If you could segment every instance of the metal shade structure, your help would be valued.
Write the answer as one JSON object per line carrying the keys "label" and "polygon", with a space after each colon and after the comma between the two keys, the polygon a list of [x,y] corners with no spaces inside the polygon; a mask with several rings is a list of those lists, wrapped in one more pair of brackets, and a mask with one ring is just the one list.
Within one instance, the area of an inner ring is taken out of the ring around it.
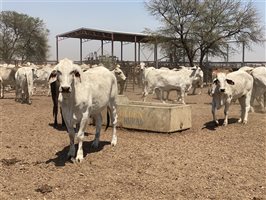
{"label": "metal shade structure", "polygon": [[114,42],[120,42],[121,44],[121,62],[123,59],[123,42],[130,42],[135,43],[135,62],[137,62],[137,43],[139,47],[138,50],[138,62],[140,62],[140,44],[143,43],[147,43],[152,41],[154,44],[154,61],[157,62],[157,45],[154,41],[151,36],[146,34],[141,33],[119,32],[115,31],[99,30],[100,29],[83,28],[83,27],[78,29],[57,35],[56,38],[56,57],[57,63],[59,58],[58,53],[58,42],[61,40],[69,38],[76,38],[80,40],[80,61],[82,64],[82,44],[83,40],[100,40],[101,42],[101,55],[103,55],[103,42],[106,41],[110,41],[111,43],[111,56],[114,56]]}

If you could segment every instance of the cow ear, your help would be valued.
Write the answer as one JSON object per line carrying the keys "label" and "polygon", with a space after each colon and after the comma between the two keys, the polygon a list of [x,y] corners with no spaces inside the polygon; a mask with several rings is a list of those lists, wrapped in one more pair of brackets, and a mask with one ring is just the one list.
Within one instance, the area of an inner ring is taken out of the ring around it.
{"label": "cow ear", "polygon": [[54,70],[50,73],[48,81],[49,83],[50,84],[56,81],[57,79],[57,70]]}
{"label": "cow ear", "polygon": [[233,80],[227,79],[226,78],[226,82],[231,85],[234,85],[235,84]]}

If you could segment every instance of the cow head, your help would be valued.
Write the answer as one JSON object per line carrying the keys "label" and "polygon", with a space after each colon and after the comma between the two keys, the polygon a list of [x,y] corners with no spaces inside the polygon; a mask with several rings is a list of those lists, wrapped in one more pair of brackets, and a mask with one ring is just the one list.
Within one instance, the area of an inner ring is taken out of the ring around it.
{"label": "cow head", "polygon": [[[219,92],[224,93],[226,92],[227,84],[232,85],[234,85],[235,84],[233,80],[226,78],[226,74],[224,73],[217,73],[217,75],[215,76],[217,76],[213,81],[213,87],[217,87],[216,88]],[[214,90],[213,91],[214,93]]]}
{"label": "cow head", "polygon": [[120,65],[117,65],[115,69],[114,68],[113,72],[115,75],[117,79],[117,81],[125,81],[126,79],[126,77],[123,72],[120,68]]}
{"label": "cow head", "polygon": [[81,75],[82,71],[80,67],[79,66],[74,64],[71,60],[64,58],[66,59],[61,60],[54,68],[49,77],[49,82],[50,84],[55,81],[58,81],[60,86],[59,88],[59,92],[63,93],[61,94],[66,94],[71,93],[76,82],[81,82]]}

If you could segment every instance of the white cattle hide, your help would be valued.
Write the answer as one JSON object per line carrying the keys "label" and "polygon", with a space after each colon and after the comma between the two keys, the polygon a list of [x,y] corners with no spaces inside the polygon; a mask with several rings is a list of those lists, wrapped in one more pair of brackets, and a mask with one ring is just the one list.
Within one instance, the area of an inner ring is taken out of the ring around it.
{"label": "white cattle hide", "polygon": [[112,71],[114,74],[117,80],[117,82],[120,88],[119,93],[119,95],[122,95],[124,91],[126,79],[126,77],[122,70],[121,71],[120,65],[117,65]]}
{"label": "white cattle hide", "polygon": [[[203,75],[204,75],[202,70],[200,68],[195,78],[193,79],[192,84],[192,89],[193,87],[192,94],[195,95],[196,95],[196,89],[199,88],[203,88]],[[181,68],[177,70],[173,69],[173,71],[178,71],[186,69],[189,70],[193,70],[198,68],[196,67],[189,67],[181,66]],[[180,90],[176,90],[178,98],[178,100],[181,100],[181,95]],[[171,91],[174,91],[172,90],[168,91],[164,91],[167,92],[166,96],[166,100],[169,100],[169,95]],[[198,94],[201,94],[201,91],[199,91]],[[190,91],[186,91],[186,95],[188,92]]]}
{"label": "white cattle hide", "polygon": [[[161,93],[163,92],[161,91],[166,91],[175,90],[180,91],[181,101],[181,103],[185,104],[184,98],[185,94],[185,92],[190,90],[192,86],[192,82],[197,78],[201,70],[201,69],[197,67],[191,70],[186,69],[182,69],[178,71],[167,70],[163,70],[157,69],[151,70],[147,73],[145,83],[143,98],[143,101],[145,101],[146,97],[149,93],[153,93],[156,88],[160,89]],[[161,101],[164,102],[162,98],[162,93],[161,96]]]}
{"label": "white cattle hide", "polygon": [[156,69],[153,67],[148,67],[144,64],[146,63],[141,62],[139,68],[139,72],[140,76],[141,84],[143,88],[143,92],[144,94],[144,89],[146,78],[147,80],[147,75],[150,71]]}
{"label": "white cattle hide", "polygon": [[[251,72],[252,77],[253,75],[254,81],[252,96],[251,101],[251,106],[254,106],[254,99],[258,99],[258,101],[260,104],[262,110],[265,111],[266,103],[266,67],[255,67]],[[264,98],[264,102],[263,100]]]}
{"label": "white cattle hide", "polygon": [[237,71],[226,74],[227,73],[217,73],[217,77],[214,79],[210,95],[214,98],[212,98],[212,113],[214,122],[218,125],[219,124],[215,114],[216,109],[220,109],[223,106],[225,106],[224,110],[225,118],[223,124],[225,127],[228,123],[228,113],[230,104],[232,100],[238,99],[241,106],[241,115],[238,121],[240,123],[246,124],[248,120],[248,113],[250,109],[250,101],[252,92],[253,84],[253,79],[251,75],[244,71]]}
{"label": "white cattle hide", "polygon": [[[75,152],[74,140],[76,135],[79,143],[76,160],[81,162],[83,159],[83,151],[82,147],[84,136],[84,131],[91,115],[96,121],[96,131],[95,138],[93,142],[93,147],[97,148],[98,146],[102,121],[101,112],[106,106],[111,115],[112,129],[113,135],[111,145],[116,145],[117,141],[116,130],[117,118],[116,109],[117,87],[117,82],[114,74],[104,67],[99,66],[99,67],[92,68],[85,72],[83,72],[79,66],[74,64],[71,60],[63,59],[55,67],[50,76],[50,82],[58,80],[60,85],[59,90],[60,94],[58,100],[62,108],[62,112],[70,139],[70,148],[68,154],[69,157],[74,158]],[[74,126],[79,127],[77,134],[75,133]]]}
{"label": "white cattle hide", "polygon": [[49,67],[45,67],[37,69],[36,74],[37,77],[34,80],[34,89],[36,90],[37,85],[39,87],[43,87],[47,90],[47,94],[49,97],[50,93],[50,85],[48,81],[49,77],[49,76],[51,73],[53,69],[54,68]]}
{"label": "white cattle hide", "polygon": [[22,103],[26,103],[31,104],[31,97],[33,94],[33,85],[34,77],[36,77],[36,69],[31,67],[22,67],[18,69],[15,75],[16,85],[16,96],[15,100],[20,102]]}
{"label": "white cattle hide", "polygon": [[1,66],[0,67],[0,98],[4,98],[4,91],[6,86],[9,85],[14,87],[15,85],[15,75],[17,68],[9,68]]}

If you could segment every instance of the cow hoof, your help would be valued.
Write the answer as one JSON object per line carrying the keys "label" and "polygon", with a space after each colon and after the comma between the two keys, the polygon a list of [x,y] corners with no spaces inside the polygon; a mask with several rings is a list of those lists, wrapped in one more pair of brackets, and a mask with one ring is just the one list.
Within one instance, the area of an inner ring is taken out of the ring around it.
{"label": "cow hoof", "polygon": [[75,154],[74,156],[75,152],[73,151],[69,151],[67,155],[68,160],[72,160],[73,162],[72,158],[73,160],[75,158]]}
{"label": "cow hoof", "polygon": [[216,126],[220,125],[219,124],[218,120],[216,120],[214,121],[215,125]]}
{"label": "cow hoof", "polygon": [[227,126],[229,124],[224,122],[223,125],[223,126]]}
{"label": "cow hoof", "polygon": [[76,161],[74,157],[70,157],[67,159],[73,163],[76,163]]}
{"label": "cow hoof", "polygon": [[79,157],[77,157],[75,161],[78,163],[80,163],[85,159],[82,157],[77,158]]}
{"label": "cow hoof", "polygon": [[[238,123],[242,123],[242,119],[240,119],[239,118]],[[244,123],[244,122],[243,121],[243,123]]]}
{"label": "cow hoof", "polygon": [[70,163],[75,163],[76,162],[74,157],[68,155],[67,157],[67,161],[72,162]]}
{"label": "cow hoof", "polygon": [[249,111],[252,113],[254,112],[254,108],[252,107],[251,106]]}
{"label": "cow hoof", "polygon": [[245,120],[244,119],[243,124],[247,124],[247,120]]}
{"label": "cow hoof", "polygon": [[116,146],[117,142],[117,137],[113,137],[111,142],[111,146]]}

